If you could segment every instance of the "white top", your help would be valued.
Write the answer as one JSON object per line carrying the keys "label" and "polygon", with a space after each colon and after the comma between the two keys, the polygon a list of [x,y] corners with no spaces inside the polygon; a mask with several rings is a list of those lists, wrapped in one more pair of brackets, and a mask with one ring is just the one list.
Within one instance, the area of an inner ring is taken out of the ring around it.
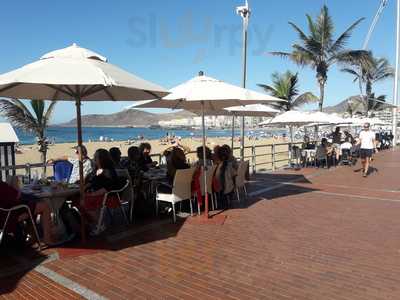
{"label": "white top", "polygon": [[352,148],[352,144],[349,142],[345,142],[341,144],[340,147],[341,150],[347,149],[351,149]]}
{"label": "white top", "polygon": [[[76,183],[80,180],[79,175],[79,160],[77,159],[69,158],[68,160],[73,166],[70,178],[69,179],[69,183],[73,184]],[[89,159],[84,159],[83,162],[83,174],[84,178],[88,175],[93,171],[93,165],[91,160]]]}
{"label": "white top", "polygon": [[374,140],[375,142],[375,134],[373,131],[369,130],[368,131],[362,130],[360,133],[359,137],[361,141],[361,149],[374,149],[375,147]]}

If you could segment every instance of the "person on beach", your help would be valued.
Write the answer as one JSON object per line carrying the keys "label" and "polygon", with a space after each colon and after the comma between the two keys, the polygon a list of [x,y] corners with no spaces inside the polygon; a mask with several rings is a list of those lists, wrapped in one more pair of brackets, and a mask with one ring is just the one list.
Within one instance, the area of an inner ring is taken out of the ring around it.
{"label": "person on beach", "polygon": [[[75,153],[76,157],[74,158],[66,156],[54,159],[51,159],[46,162],[49,164],[53,164],[57,162],[58,161],[67,161],[71,163],[73,167],[72,166],[72,170],[68,183],[73,184],[79,183],[80,178],[79,177],[79,152],[77,147],[75,147]],[[90,174],[92,173],[93,169],[93,162],[88,156],[87,148],[86,147],[82,145],[82,149],[83,169],[83,177],[85,178]]]}
{"label": "person on beach", "polygon": [[375,134],[371,129],[370,131],[370,125],[369,123],[365,123],[362,130],[359,135],[359,139],[356,145],[360,145],[360,156],[362,165],[362,169],[363,177],[367,177],[369,173],[370,164],[372,156],[373,156],[374,150],[377,151],[376,147],[376,143]]}

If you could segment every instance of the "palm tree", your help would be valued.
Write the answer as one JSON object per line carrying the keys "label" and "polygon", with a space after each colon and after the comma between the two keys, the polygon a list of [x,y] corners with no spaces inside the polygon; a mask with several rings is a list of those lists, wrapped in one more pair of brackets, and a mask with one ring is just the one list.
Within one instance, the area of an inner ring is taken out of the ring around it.
{"label": "palm tree", "polygon": [[388,60],[384,58],[375,58],[372,54],[372,52],[369,52],[367,61],[356,61],[349,63],[348,67],[342,69],[342,71],[350,74],[354,76],[354,82],[358,81],[360,92],[360,96],[363,97],[363,101],[362,101],[365,108],[365,112],[368,116],[369,111],[384,106],[381,101],[385,102],[385,96],[380,96],[376,98],[373,92],[373,84],[393,77],[395,72],[393,67],[390,65]]}
{"label": "palm tree", "polygon": [[309,103],[317,102],[318,98],[310,92],[304,93],[299,96],[298,79],[298,73],[293,74],[292,72],[288,71],[282,74],[276,72],[272,74],[272,85],[258,84],[262,89],[268,93],[275,97],[282,99],[287,100],[287,102],[276,104],[274,106],[281,110],[288,111],[302,106]]}
{"label": "palm tree", "polygon": [[[17,99],[9,99],[11,100],[0,99],[0,113],[6,117],[13,125],[27,132],[33,133],[36,135],[42,162],[45,166],[48,147],[48,144],[46,136],[46,131],[50,119],[55,107],[56,103],[55,101],[51,101],[49,105],[46,105],[45,101],[39,100],[30,100],[30,109],[21,101]],[[44,165],[44,173],[46,172],[46,168]]]}
{"label": "palm tree", "polygon": [[308,24],[309,33],[307,34],[292,22],[288,22],[299,35],[299,42],[292,45],[292,52],[272,52],[273,55],[277,55],[283,57],[288,58],[300,66],[308,66],[315,70],[320,90],[319,107],[322,112],[325,95],[325,86],[327,82],[329,68],[333,65],[339,62],[349,62],[359,60],[366,54],[366,51],[360,50],[346,50],[345,46],[350,37],[352,32],[363,19],[363,17],[354,23],[336,39],[334,39],[334,25],[328,10],[327,6],[323,6],[319,15],[314,21],[310,15],[306,15]]}

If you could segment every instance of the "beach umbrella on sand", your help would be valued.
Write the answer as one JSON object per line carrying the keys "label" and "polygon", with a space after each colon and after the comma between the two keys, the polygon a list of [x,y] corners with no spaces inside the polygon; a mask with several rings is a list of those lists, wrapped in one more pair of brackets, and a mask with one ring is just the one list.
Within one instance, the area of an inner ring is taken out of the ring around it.
{"label": "beach umbrella on sand", "polygon": [[[205,115],[214,111],[219,111],[225,108],[235,106],[243,106],[249,104],[259,104],[271,102],[279,102],[286,101],[281,99],[232,85],[210,77],[205,76],[201,71],[198,76],[170,90],[170,94],[162,99],[153,101],[137,106],[137,108],[159,108],[182,109],[201,112],[202,119],[203,141],[203,157],[206,158],[206,142],[205,119]],[[206,160],[204,159],[203,171],[205,186],[205,215],[208,219],[208,202],[206,172]]]}
{"label": "beach umbrella on sand", "polygon": [[[28,99],[40,99],[66,101],[72,101],[76,103],[78,149],[81,155],[82,140],[81,107],[81,101],[128,101],[157,99],[169,94],[164,88],[133,75],[107,62],[106,58],[92,51],[73,44],[72,46],[45,54],[39,60],[7,73],[0,75],[0,96],[11,98]],[[84,196],[83,170],[82,159],[80,154],[80,181],[81,197]]]}

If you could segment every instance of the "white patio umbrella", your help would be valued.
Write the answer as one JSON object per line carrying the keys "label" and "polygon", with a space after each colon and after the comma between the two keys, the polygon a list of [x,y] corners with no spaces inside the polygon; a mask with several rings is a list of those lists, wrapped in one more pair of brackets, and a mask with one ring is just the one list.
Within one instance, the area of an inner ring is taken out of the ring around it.
{"label": "white patio umbrella", "polygon": [[[265,104],[248,104],[250,105],[238,106],[228,107],[221,110],[214,111],[208,112],[208,115],[223,116],[232,116],[232,141],[231,146],[233,150],[233,145],[235,130],[234,126],[235,124],[235,118],[240,116],[251,117],[273,117],[280,113],[281,111],[270,106]],[[191,111],[199,115],[202,113],[197,111]]]}
{"label": "white patio umbrella", "polygon": [[242,106],[250,104],[258,104],[276,102],[283,102],[284,100],[229,84],[213,78],[205,76],[201,71],[198,76],[170,90],[170,94],[162,99],[152,101],[135,107],[138,108],[159,108],[182,109],[193,111],[201,112],[202,119],[203,141],[203,171],[205,186],[205,215],[208,219],[208,202],[206,172],[206,142],[205,119],[206,113],[216,112],[228,107],[237,106]]}
{"label": "white patio umbrella", "polygon": [[0,96],[11,98],[28,99],[38,99],[68,101],[76,102],[78,147],[80,154],[80,176],[81,196],[84,196],[83,169],[81,151],[82,144],[81,101],[129,101],[155,99],[160,98],[168,94],[164,88],[142,79],[107,62],[106,58],[92,51],[73,44],[72,46],[45,54],[37,61],[10,72],[0,75]]}

